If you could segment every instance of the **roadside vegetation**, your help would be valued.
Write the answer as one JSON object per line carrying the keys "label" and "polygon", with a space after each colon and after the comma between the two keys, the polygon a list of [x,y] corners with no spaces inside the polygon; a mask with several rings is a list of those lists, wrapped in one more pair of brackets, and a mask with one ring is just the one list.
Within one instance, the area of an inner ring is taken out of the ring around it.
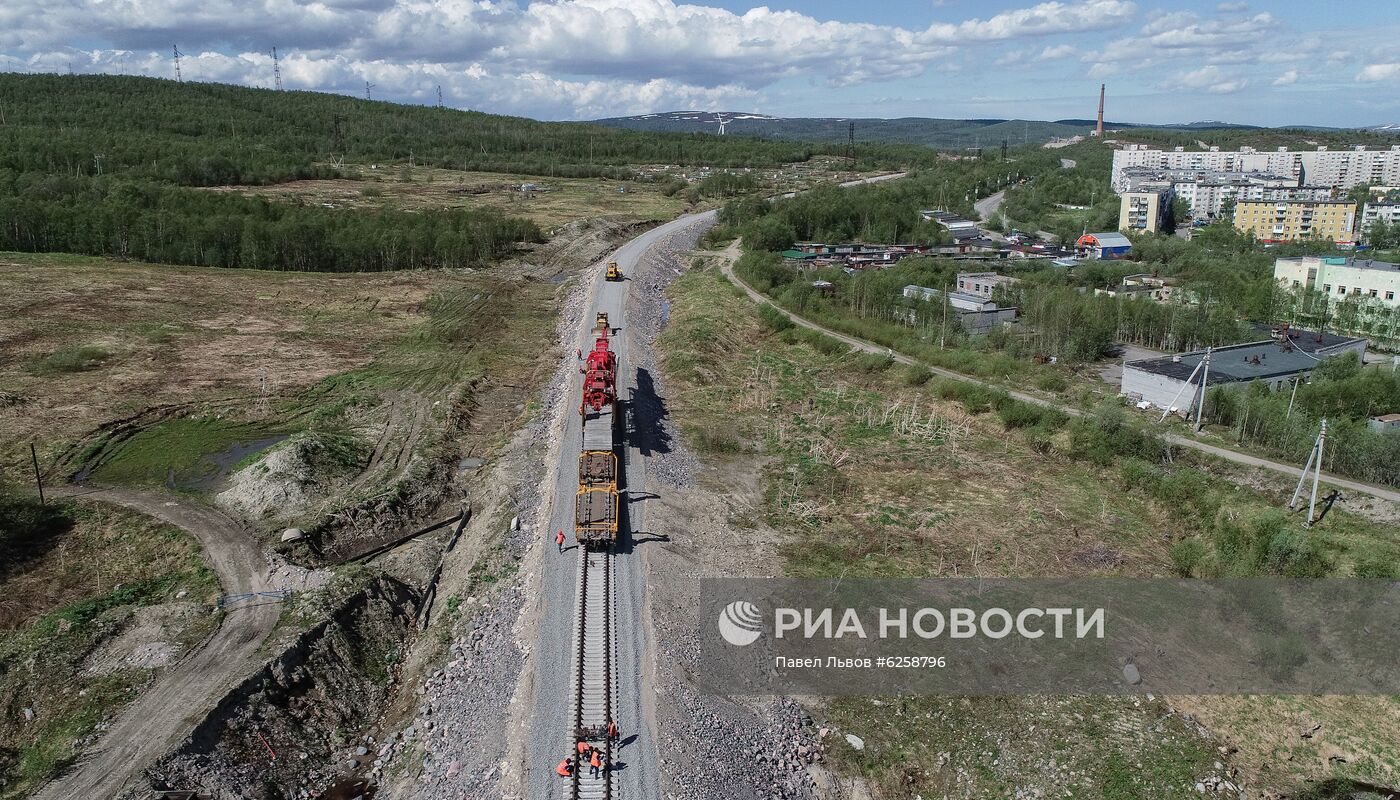
{"label": "roadside vegetation", "polygon": [[61,501],[44,506],[0,483],[0,579],[6,588],[0,604],[0,706],[9,710],[0,719],[0,798],[23,798],[75,759],[89,736],[152,681],[163,666],[172,663],[211,633],[218,619],[209,612],[218,597],[218,580],[203,563],[199,544],[178,529],[110,505]]}
{"label": "roadside vegetation", "polygon": [[[1310,532],[1279,509],[1279,498],[1235,486],[1155,436],[1127,424],[1125,409],[1110,403],[1076,420],[967,383],[947,381],[874,355],[850,355],[844,345],[756,308],[711,269],[683,275],[674,287],[671,320],[660,341],[675,419],[685,440],[707,462],[744,457],[761,459],[764,491],[761,506],[732,520],[740,528],[760,522],[782,534],[786,574],[796,577],[1296,576],[1395,574],[1400,548],[1390,527],[1336,510]],[[885,796],[1002,796],[1034,785],[1094,797],[1185,796],[1220,756],[1214,743],[1164,701],[1099,698],[925,698],[834,699],[819,710],[826,724],[865,738],[864,750],[831,745],[839,768],[865,779]],[[1390,734],[1344,738],[1355,770],[1314,758],[1282,778],[1254,775],[1251,782],[1291,790],[1308,778],[1337,774],[1366,778],[1395,755]],[[1261,712],[1220,720],[1211,733],[1246,750],[1240,760],[1255,769],[1272,755],[1248,748],[1253,725],[1278,716]],[[1342,728],[1350,723],[1306,697],[1297,707]],[[1387,699],[1364,699],[1372,719],[1394,719]],[[1190,701],[1193,712],[1215,707],[1207,698]]]}

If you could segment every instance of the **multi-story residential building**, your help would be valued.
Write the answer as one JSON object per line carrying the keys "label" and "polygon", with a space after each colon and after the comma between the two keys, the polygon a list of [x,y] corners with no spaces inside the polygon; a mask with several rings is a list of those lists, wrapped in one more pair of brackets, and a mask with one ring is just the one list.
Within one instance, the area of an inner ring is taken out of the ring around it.
{"label": "multi-story residential building", "polygon": [[1158,232],[1166,228],[1167,216],[1172,213],[1172,189],[1169,185],[1165,187],[1147,188],[1122,193],[1120,203],[1120,214],[1118,226],[1120,231],[1129,231]]}
{"label": "multi-story residential building", "polygon": [[1237,203],[1234,210],[1234,223],[1237,231],[1252,232],[1259,241],[1290,241],[1304,239],[1324,239],[1336,242],[1351,242],[1355,240],[1356,206],[1354,202],[1342,200],[1318,201],[1247,201]]}
{"label": "multi-story residential building", "polygon": [[1164,170],[1203,170],[1223,172],[1268,173],[1293,177],[1297,183],[1348,189],[1361,184],[1382,185],[1400,184],[1400,144],[1385,150],[1369,150],[1362,146],[1336,150],[1321,146],[1312,151],[1290,151],[1284,148],[1273,151],[1260,151],[1244,146],[1238,151],[1224,151],[1214,148],[1204,151],[1189,151],[1182,147],[1166,150],[1140,145],[1130,145],[1114,153],[1111,182],[1114,189],[1119,192],[1129,189],[1123,171],[1136,166]]}
{"label": "multi-story residential building", "polygon": [[1395,307],[1400,306],[1400,265],[1384,262],[1356,258],[1307,256],[1299,258],[1280,258],[1275,261],[1274,278],[1285,287],[1314,289],[1323,292],[1333,301],[1351,298],[1358,300],[1375,299],[1388,306]]}
{"label": "multi-story residential building", "polygon": [[1364,207],[1358,230],[1364,235],[1368,232],[1372,224],[1378,221],[1382,221],[1389,225],[1395,225],[1400,224],[1400,203],[1388,202],[1367,202]]}

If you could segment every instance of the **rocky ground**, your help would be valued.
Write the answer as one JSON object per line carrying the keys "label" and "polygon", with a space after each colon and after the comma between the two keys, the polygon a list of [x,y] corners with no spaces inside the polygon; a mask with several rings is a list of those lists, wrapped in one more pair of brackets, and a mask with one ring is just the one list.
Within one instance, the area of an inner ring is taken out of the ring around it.
{"label": "rocky ground", "polygon": [[646,563],[656,666],[655,680],[657,734],[664,798],[678,800],[726,800],[813,797],[814,780],[807,767],[822,760],[823,743],[818,730],[796,702],[787,698],[744,703],[704,693],[688,677],[700,661],[696,620],[690,610],[695,608],[701,578],[773,574],[778,564],[772,548],[778,534],[770,530],[751,530],[737,536],[730,518],[735,507],[752,503],[756,475],[737,465],[703,465],[688,448],[663,406],[667,391],[653,345],[670,315],[666,291],[692,259],[685,253],[696,245],[693,237],[671,241],[632,278],[640,284],[631,292],[628,320],[633,329],[632,360],[656,379],[658,407],[642,410],[659,418],[667,446],[647,461],[648,489],[659,494],[663,512],[652,515],[668,520],[670,542],[640,548]]}
{"label": "rocky ground", "polygon": [[[502,546],[506,560],[521,564],[521,570],[504,586],[469,595],[460,601],[461,623],[454,626],[446,664],[429,675],[421,687],[412,721],[399,735],[383,740],[370,771],[385,786],[381,797],[426,800],[501,797],[507,740],[506,722],[519,693],[522,675],[533,636],[522,616],[531,563],[531,549],[542,526],[546,464],[557,462],[556,419],[574,371],[573,363],[562,359],[541,396],[539,409],[494,464],[500,505],[508,510]],[[574,339],[597,266],[565,291],[555,338],[559,348]]]}

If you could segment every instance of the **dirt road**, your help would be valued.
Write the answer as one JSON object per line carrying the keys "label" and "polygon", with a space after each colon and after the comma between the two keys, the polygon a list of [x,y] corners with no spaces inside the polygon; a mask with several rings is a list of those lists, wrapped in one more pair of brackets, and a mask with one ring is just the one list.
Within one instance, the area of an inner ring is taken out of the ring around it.
{"label": "dirt road", "polygon": [[[210,638],[168,671],[121,713],[75,767],[37,793],[36,800],[106,799],[114,797],[130,778],[184,738],[222,695],[254,667],[256,651],[277,621],[282,606],[275,603],[250,603],[231,608]],[[50,491],[53,496],[78,497],[119,504],[181,528],[200,540],[207,563],[216,572],[226,595],[268,591],[269,564],[254,536],[217,511],[163,492],[126,489],[95,489],[80,487],[61,487]]]}
{"label": "dirt road", "polygon": [[[733,270],[733,265],[739,254],[740,243],[736,240],[727,251],[721,268],[724,274],[745,292],[750,299],[757,303],[771,305],[797,325],[826,334],[861,351],[871,353],[891,353],[896,362],[907,365],[923,364],[936,374],[948,378],[977,384],[996,389],[1004,388],[995,384],[945,369],[929,365],[885,347],[831,330],[805,319],[777,306],[738,277]],[[1296,481],[1302,470],[1297,466],[1250,455],[1167,432],[1162,437],[1172,444],[1206,453],[1234,463],[1267,469],[1287,476]],[[1400,491],[1395,490],[1323,473],[1321,480],[1338,488],[1362,493],[1393,502],[1400,502]],[[1007,390],[1012,397],[1035,405],[1057,409],[1071,416],[1080,416],[1082,412],[1023,392]]]}

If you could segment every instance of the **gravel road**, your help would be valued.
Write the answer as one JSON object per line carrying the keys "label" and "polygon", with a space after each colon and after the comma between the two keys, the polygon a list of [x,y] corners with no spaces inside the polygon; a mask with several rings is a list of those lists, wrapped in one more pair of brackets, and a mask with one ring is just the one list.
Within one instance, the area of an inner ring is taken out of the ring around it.
{"label": "gravel road", "polygon": [[[110,798],[117,794],[130,778],[176,744],[211,710],[215,702],[257,666],[256,650],[276,624],[282,606],[277,603],[253,603],[228,610],[215,633],[195,651],[165,673],[114,720],[74,769],[54,780],[36,795],[36,800],[70,800],[74,798]],[[181,528],[200,540],[207,562],[217,574],[225,594],[241,594],[280,588],[269,585],[269,564],[258,542],[250,533],[218,511],[162,492],[125,489],[93,489],[81,487],[60,487],[49,491],[55,496],[80,497],[119,504]]]}

